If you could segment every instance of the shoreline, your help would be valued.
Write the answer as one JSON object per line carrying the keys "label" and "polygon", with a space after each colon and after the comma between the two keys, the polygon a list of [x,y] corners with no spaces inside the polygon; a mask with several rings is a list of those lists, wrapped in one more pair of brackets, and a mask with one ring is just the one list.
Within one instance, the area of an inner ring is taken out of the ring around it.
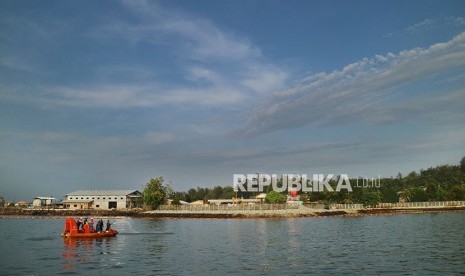
{"label": "shoreline", "polygon": [[297,209],[271,210],[262,211],[258,210],[222,211],[166,211],[118,210],[75,210],[53,209],[24,209],[4,208],[0,209],[0,218],[11,217],[77,217],[81,216],[96,217],[120,217],[164,219],[247,219],[300,218],[335,217],[356,217],[376,215],[394,215],[409,214],[432,213],[459,211],[465,211],[465,206],[457,207],[446,207],[396,208],[381,208],[371,209],[371,208],[351,210],[345,209],[335,209],[331,210],[321,209],[312,209],[304,207]]}

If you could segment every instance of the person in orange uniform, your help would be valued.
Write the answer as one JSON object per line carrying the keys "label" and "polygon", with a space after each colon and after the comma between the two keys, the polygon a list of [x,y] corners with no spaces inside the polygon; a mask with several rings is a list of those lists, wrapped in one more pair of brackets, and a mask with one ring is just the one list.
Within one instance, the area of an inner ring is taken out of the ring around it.
{"label": "person in orange uniform", "polygon": [[84,229],[84,233],[90,233],[90,226],[88,222],[86,222],[83,227]]}

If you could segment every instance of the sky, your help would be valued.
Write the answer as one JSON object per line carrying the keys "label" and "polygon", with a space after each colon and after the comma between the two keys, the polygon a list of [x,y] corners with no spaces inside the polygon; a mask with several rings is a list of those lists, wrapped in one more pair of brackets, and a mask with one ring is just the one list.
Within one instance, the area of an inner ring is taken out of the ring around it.
{"label": "sky", "polygon": [[233,174],[264,173],[347,174],[351,177],[395,176],[442,164],[458,164],[465,153],[465,1],[404,1],[333,1],[217,0],[179,1],[2,1],[0,12],[0,195],[9,200],[31,200],[36,196],[53,196],[60,199],[66,194],[81,189],[142,189],[150,178],[161,176],[178,192],[198,187],[232,186]]}

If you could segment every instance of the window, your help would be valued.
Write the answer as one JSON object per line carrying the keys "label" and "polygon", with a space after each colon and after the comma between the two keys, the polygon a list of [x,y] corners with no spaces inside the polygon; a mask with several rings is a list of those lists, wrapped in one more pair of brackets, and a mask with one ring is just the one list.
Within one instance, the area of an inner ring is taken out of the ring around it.
{"label": "window", "polygon": [[100,198],[101,197],[97,197],[98,201]]}
{"label": "window", "polygon": [[94,200],[94,197],[92,197],[92,200]]}
{"label": "window", "polygon": [[116,200],[117,200],[117,197],[113,198]]}
{"label": "window", "polygon": [[119,198],[122,200],[123,200],[123,197]]}
{"label": "window", "polygon": [[84,197],[81,197],[81,201],[83,198]]}
{"label": "window", "polygon": [[77,207],[77,204],[74,204],[74,207]]}
{"label": "window", "polygon": [[96,208],[99,208],[101,206],[97,205],[96,204]]}
{"label": "window", "polygon": [[90,197],[85,198],[88,200],[89,198]]}
{"label": "window", "polygon": [[102,198],[105,200],[105,197]]}

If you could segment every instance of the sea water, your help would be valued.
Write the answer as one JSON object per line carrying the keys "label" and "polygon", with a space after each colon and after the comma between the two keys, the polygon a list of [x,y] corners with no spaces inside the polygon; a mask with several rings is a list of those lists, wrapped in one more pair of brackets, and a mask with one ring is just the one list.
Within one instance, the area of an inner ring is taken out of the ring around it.
{"label": "sea water", "polygon": [[282,219],[150,219],[110,218],[114,228],[121,232],[116,237],[101,239],[64,239],[60,237],[65,218],[0,218],[0,275],[39,275],[62,274],[105,275],[214,275],[230,274],[247,275],[279,274],[284,275],[307,274],[359,275],[388,274],[394,275],[465,274],[465,212],[435,213],[379,216]]}

